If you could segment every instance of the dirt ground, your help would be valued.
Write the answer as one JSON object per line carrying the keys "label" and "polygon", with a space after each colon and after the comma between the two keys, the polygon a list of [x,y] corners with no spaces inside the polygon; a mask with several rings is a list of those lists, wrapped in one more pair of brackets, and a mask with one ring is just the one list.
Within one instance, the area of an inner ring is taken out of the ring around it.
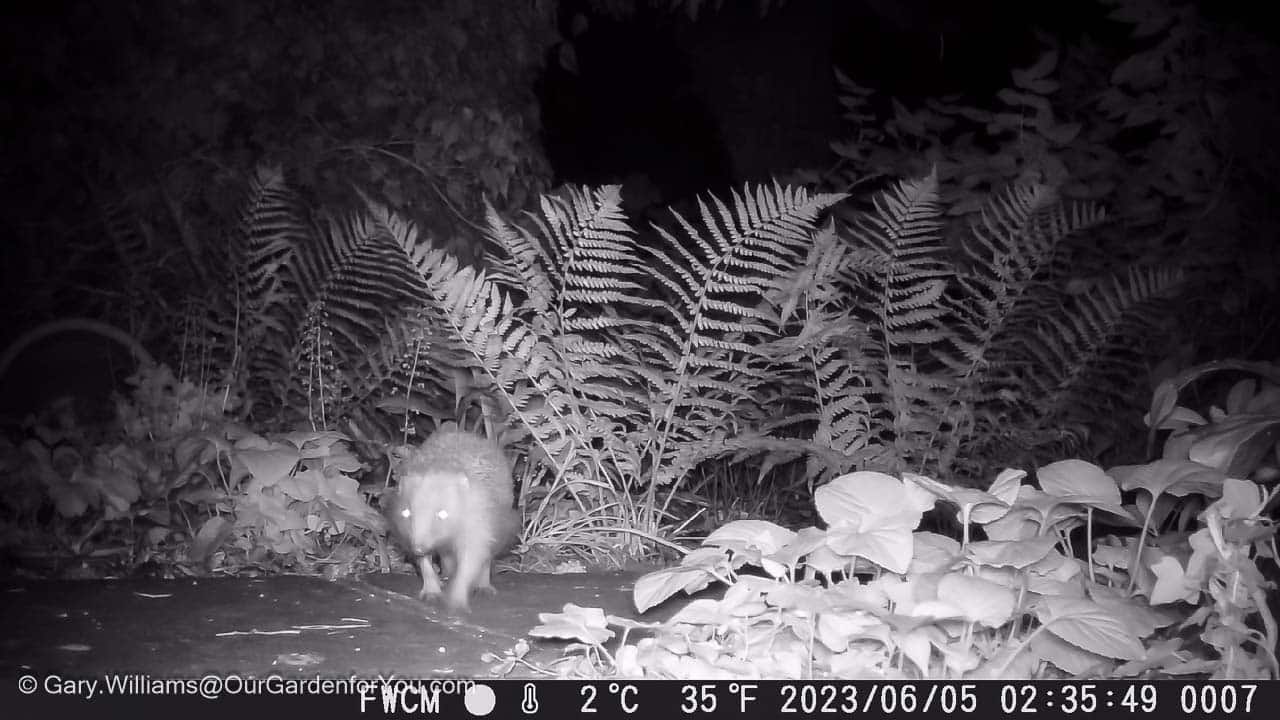
{"label": "dirt ground", "polygon": [[[330,676],[493,677],[494,664],[480,660],[486,650],[500,656],[524,638],[534,647],[526,657],[539,664],[561,657],[564,643],[529,638],[540,612],[559,612],[566,603],[599,607],[614,615],[636,617],[630,593],[638,573],[545,575],[502,573],[493,578],[498,594],[474,597],[470,614],[456,617],[415,597],[421,582],[412,574],[390,574],[335,581],[299,576],[170,580],[96,580],[52,581],[11,578],[0,581],[0,610],[5,628],[0,645],[0,678],[9,679],[25,673],[88,676],[117,672],[191,677],[209,672],[250,674],[293,673]],[[509,678],[538,677],[533,671],[517,665]]]}

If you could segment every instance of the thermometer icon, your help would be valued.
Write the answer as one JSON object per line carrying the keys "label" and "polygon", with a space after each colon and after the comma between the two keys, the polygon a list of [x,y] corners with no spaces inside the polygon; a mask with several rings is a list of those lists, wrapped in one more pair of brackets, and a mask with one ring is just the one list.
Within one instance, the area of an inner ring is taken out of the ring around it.
{"label": "thermometer icon", "polygon": [[532,683],[526,683],[523,688],[523,696],[520,707],[523,713],[528,714],[535,714],[538,710],[538,702],[536,696],[536,686]]}

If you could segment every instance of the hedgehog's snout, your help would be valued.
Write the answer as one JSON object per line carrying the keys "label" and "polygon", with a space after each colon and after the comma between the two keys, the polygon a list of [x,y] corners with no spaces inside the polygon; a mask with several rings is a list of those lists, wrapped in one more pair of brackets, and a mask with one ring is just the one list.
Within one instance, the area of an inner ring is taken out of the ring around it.
{"label": "hedgehog's snout", "polygon": [[428,528],[421,527],[424,520],[413,513],[411,507],[407,506],[400,508],[397,514],[404,521],[409,548],[414,555],[421,556],[430,550],[424,541]]}

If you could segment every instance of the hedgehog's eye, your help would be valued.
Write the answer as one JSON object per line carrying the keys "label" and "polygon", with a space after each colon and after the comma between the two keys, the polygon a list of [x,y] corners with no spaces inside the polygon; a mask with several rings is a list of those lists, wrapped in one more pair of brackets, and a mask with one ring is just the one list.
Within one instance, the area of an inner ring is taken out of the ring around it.
{"label": "hedgehog's eye", "polygon": [[402,508],[399,513],[402,518],[408,518],[411,516],[411,512],[409,508]]}
{"label": "hedgehog's eye", "polygon": [[449,516],[448,510],[440,509],[437,514],[437,518],[442,521],[447,520]]}

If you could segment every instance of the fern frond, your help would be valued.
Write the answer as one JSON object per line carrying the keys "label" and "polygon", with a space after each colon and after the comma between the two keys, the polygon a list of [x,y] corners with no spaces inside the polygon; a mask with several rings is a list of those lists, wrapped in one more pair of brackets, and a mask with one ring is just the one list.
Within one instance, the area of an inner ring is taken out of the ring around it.
{"label": "fern frond", "polygon": [[[534,220],[540,236],[491,216],[490,238],[511,253],[505,264],[499,263],[500,283],[484,272],[461,266],[445,252],[424,251],[409,227],[396,234],[397,243],[426,286],[425,296],[439,312],[442,326],[473,358],[471,365],[488,379],[490,386],[552,461],[582,462],[578,454],[592,446],[590,432],[602,432],[599,424],[634,417],[642,408],[633,389],[637,378],[626,362],[609,362],[628,352],[617,339],[620,330],[633,324],[611,307],[609,302],[638,287],[630,278],[639,274],[632,262],[623,262],[633,241],[619,213],[616,191],[571,192],[568,200],[543,199],[543,217]],[[556,465],[558,476],[570,469]]]}
{"label": "fern frond", "polygon": [[876,212],[862,215],[851,229],[854,238],[880,256],[880,265],[872,289],[875,311],[880,322],[881,339],[890,353],[893,347],[920,342],[923,338],[911,334],[932,329],[945,312],[936,303],[945,290],[947,278],[953,274],[942,242],[937,177],[936,172],[918,181],[900,183],[893,189],[880,194],[875,201]]}
{"label": "fern frond", "polygon": [[840,277],[866,314],[865,332],[847,345],[849,361],[857,367],[862,383],[858,391],[876,411],[870,418],[862,418],[840,432],[852,438],[861,435],[870,446],[878,442],[894,448],[899,459],[915,456],[929,444],[918,434],[934,432],[941,422],[940,409],[951,380],[934,364],[931,349],[945,337],[948,314],[943,300],[949,278],[954,274],[941,237],[941,213],[936,172],[916,181],[902,182],[876,196],[874,210],[857,218],[850,227],[852,243],[869,255],[856,270],[860,286],[847,286],[853,275],[845,271]]}
{"label": "fern frond", "polygon": [[[294,264],[297,251],[306,245],[309,235],[308,229],[300,214],[297,203],[279,168],[259,168],[250,182],[248,201],[242,213],[239,233],[233,237],[239,265],[237,279],[241,284],[245,306],[254,312],[278,317],[291,303],[286,270]],[[301,312],[305,309],[293,307],[294,312]]]}
{"label": "fern frond", "polygon": [[658,435],[645,450],[655,458],[652,483],[663,484],[683,475],[745,421],[749,423],[761,415],[758,389],[772,377],[770,363],[774,347],[769,344],[777,336],[778,318],[764,300],[804,259],[818,214],[844,196],[818,195],[776,185],[771,188],[746,186],[744,193],[732,193],[732,208],[714,196],[698,201],[700,228],[678,213],[672,215],[683,234],[680,239],[662,227],[656,227],[662,244],[641,248],[652,260],[656,279],[667,292],[658,309],[667,319],[649,347],[640,348],[647,364],[657,371],[648,376],[654,383]]}
{"label": "fern frond", "polygon": [[231,293],[219,292],[212,301],[200,303],[199,322],[210,350],[216,347],[222,357],[217,363],[226,371],[226,381],[238,388],[253,388],[253,396],[285,398],[293,381],[291,364],[295,343],[308,319],[309,307],[293,296],[288,272],[298,248],[307,242],[310,229],[299,204],[278,168],[262,167],[250,178],[239,222],[229,241],[224,262],[215,269],[233,289]]}
{"label": "fern frond", "polygon": [[[1097,416],[1096,409],[1129,396],[1132,375],[1126,371],[1112,376],[1106,365],[1124,362],[1123,352],[1134,347],[1132,335],[1146,331],[1158,320],[1156,309],[1183,281],[1183,271],[1173,268],[1131,268],[1125,277],[1113,276],[1066,304],[1058,315],[1044,320],[1037,333],[1024,336],[1020,344],[1024,352],[1013,361],[1035,371],[1021,375],[1041,418],[1076,415]],[[1075,407],[1086,408],[1091,412],[1073,413]]]}
{"label": "fern frond", "polygon": [[522,294],[525,299],[523,304],[533,315],[548,312],[556,294],[547,270],[552,264],[552,260],[531,233],[522,227],[507,224],[490,204],[486,203],[487,238],[499,248],[500,252],[486,254],[486,265],[494,282],[507,289]]}
{"label": "fern frond", "polygon": [[[434,306],[424,305],[407,312],[403,317],[387,319],[385,329],[378,343],[365,351],[349,376],[353,380],[348,407],[353,414],[360,414],[364,409],[385,404],[388,396],[399,401],[394,407],[413,408],[416,413],[428,415],[440,422],[457,419],[457,407],[441,407],[439,398],[458,398],[464,388],[458,388],[456,370],[470,367],[470,356],[443,327],[443,322]],[[399,428],[406,433],[410,428],[410,417],[405,415]]]}
{"label": "fern frond", "polygon": [[1104,217],[1100,208],[1090,203],[1063,204],[1052,189],[1037,185],[1015,186],[995,196],[984,207],[962,246],[963,262],[970,270],[957,276],[956,291],[947,301],[952,314],[950,342],[959,356],[943,353],[939,357],[953,370],[967,400],[974,401],[989,373],[1000,373],[1006,346],[1025,327],[1054,312],[1057,290],[1050,274],[1061,244],[1071,236],[1096,225]]}

